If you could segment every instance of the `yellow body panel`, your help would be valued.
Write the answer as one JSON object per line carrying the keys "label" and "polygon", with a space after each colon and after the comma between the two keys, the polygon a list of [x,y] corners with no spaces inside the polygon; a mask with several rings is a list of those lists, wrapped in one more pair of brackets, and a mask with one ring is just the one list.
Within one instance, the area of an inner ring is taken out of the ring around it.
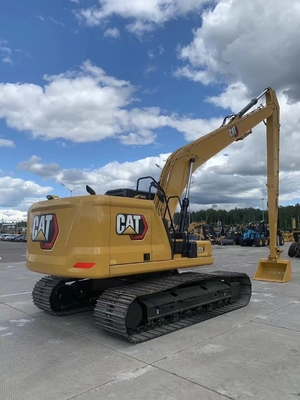
{"label": "yellow body panel", "polygon": [[[181,268],[185,268],[213,264],[211,242],[198,242],[198,258],[186,258],[176,254],[173,260],[170,243],[162,220],[156,213],[153,201],[140,199],[102,195],[98,196],[79,196],[62,199],[57,199],[40,202],[31,206],[28,213],[27,268],[33,271],[58,276],[66,277],[99,279],[115,276],[121,276]],[[41,249],[40,242],[31,240],[37,240],[46,235],[47,225],[40,222],[35,224],[34,220],[37,215],[36,221],[42,221],[46,215],[55,215],[58,227],[58,235],[51,249]],[[134,233],[135,223],[139,216],[143,216],[147,225],[146,235],[140,240],[134,240],[131,235],[125,233]],[[84,268],[73,267],[78,263],[84,263]],[[126,229],[121,234],[117,232],[118,229]],[[120,228],[116,227],[118,219],[120,223]],[[86,268],[87,263],[95,264]],[[146,261],[144,255],[149,255]]]}
{"label": "yellow body panel", "polygon": [[[111,204],[110,197],[106,196],[82,196],[39,202],[31,206],[28,212],[27,243],[27,268],[33,271],[52,275],[70,277],[83,277],[83,271],[72,267],[78,262],[95,263],[95,267],[84,271],[90,273],[96,273],[97,277],[109,277],[110,244],[109,230],[110,222],[110,210]],[[59,231],[57,238],[51,250],[44,250],[40,248],[40,243],[32,241],[33,229],[33,224],[35,216],[55,214],[57,219]]]}
{"label": "yellow body panel", "polygon": [[[171,259],[171,250],[162,220],[156,214],[154,205],[152,201],[137,199],[111,196],[110,238],[110,265],[134,263],[143,263],[143,254],[150,253],[150,261],[162,261]],[[139,214],[145,217],[148,227],[147,234],[143,240],[131,240],[129,235],[120,235],[116,234],[116,216],[118,213],[125,214]]]}

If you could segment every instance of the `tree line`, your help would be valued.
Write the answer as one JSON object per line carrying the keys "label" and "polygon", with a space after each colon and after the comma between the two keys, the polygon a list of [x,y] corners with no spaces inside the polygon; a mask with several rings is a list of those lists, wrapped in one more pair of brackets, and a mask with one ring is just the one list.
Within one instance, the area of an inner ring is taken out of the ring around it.
{"label": "tree line", "polygon": [[[232,225],[239,224],[246,225],[251,222],[258,223],[263,219],[268,222],[268,212],[269,211],[250,207],[251,208],[236,208],[228,211],[220,209],[211,208],[206,210],[192,211],[188,217],[188,223],[195,221],[206,221],[207,224],[217,224],[218,222],[224,225]],[[291,231],[293,228],[293,217],[295,220],[297,229],[300,229],[300,204],[298,203],[295,205],[283,206],[279,206],[279,220],[278,229],[287,230]],[[174,224],[179,224],[180,217],[180,213],[175,213],[174,220]],[[26,226],[26,221],[15,222],[17,227]],[[0,222],[0,228],[2,228],[2,224]]]}
{"label": "tree line", "polygon": [[[228,211],[220,209],[211,208],[206,210],[192,211],[188,217],[188,224],[195,221],[206,221],[207,224],[213,224],[232,225],[239,224],[246,225],[251,222],[258,223],[263,220],[268,221],[268,211],[260,209],[252,208],[236,208]],[[293,227],[293,218],[295,219],[297,228],[300,228],[300,203],[295,205],[283,206],[279,206],[279,216],[278,227],[279,229],[292,231]],[[179,225],[180,214],[176,213],[174,217],[174,223]]]}

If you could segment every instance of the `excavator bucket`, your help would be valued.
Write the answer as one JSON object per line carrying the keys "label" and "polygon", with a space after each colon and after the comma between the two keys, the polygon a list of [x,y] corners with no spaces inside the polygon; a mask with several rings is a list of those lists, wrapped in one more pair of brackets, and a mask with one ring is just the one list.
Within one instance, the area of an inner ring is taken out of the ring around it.
{"label": "excavator bucket", "polygon": [[267,281],[272,282],[286,282],[290,281],[292,277],[292,273],[290,260],[282,260],[272,261],[267,258],[265,259],[260,259],[257,270],[253,278],[255,280]]}

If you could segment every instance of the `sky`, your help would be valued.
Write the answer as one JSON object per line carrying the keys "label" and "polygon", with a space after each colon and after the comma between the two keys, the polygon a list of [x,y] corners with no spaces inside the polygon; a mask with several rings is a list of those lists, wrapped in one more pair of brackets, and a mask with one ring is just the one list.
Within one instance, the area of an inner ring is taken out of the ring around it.
{"label": "sky", "polygon": [[[29,206],[52,193],[61,197],[87,195],[84,185],[89,184],[99,194],[118,188],[134,188],[139,176],[151,175],[157,179],[168,156],[178,148],[218,128],[226,115],[237,112],[267,87],[275,89],[280,105],[281,136],[280,143],[280,205],[300,203],[300,82],[299,65],[300,5],[297,0],[226,0],[43,0],[6,0],[1,3],[0,22],[0,218],[7,222],[25,220]],[[237,207],[266,207],[266,176],[266,141],[264,125],[260,123],[244,141],[234,143],[215,156],[193,174],[191,193],[191,210],[214,208],[227,210]]]}

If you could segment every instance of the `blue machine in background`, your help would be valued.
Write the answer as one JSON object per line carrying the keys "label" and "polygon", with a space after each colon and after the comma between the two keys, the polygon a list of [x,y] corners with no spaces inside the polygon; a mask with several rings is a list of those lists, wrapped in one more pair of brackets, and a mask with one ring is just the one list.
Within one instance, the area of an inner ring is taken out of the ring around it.
{"label": "blue machine in background", "polygon": [[242,246],[251,246],[255,245],[256,247],[267,246],[269,243],[269,236],[266,222],[264,220],[260,222],[258,226],[256,226],[252,223],[250,223],[248,228],[240,238],[239,243]]}

